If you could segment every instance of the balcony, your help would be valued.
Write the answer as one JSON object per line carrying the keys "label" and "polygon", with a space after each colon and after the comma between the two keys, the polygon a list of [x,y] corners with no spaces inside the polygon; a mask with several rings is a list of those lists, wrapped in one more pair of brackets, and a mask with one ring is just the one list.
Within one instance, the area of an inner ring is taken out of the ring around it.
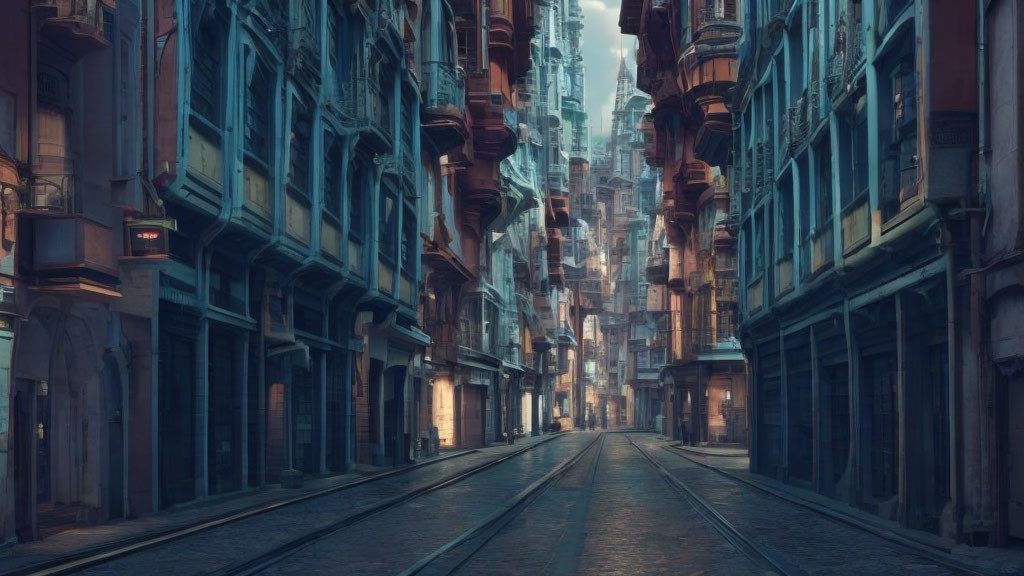
{"label": "balcony", "polygon": [[69,172],[65,173],[35,174],[29,179],[26,196],[22,200],[19,212],[32,211],[71,214],[74,210],[75,176]]}
{"label": "balcony", "polygon": [[56,212],[49,214],[22,211],[18,214],[19,222],[18,226],[19,244],[30,248],[20,250],[20,273],[33,282],[32,289],[44,292],[72,294],[82,297],[104,298],[119,297],[117,265],[113,253],[113,235],[109,227],[79,215]]}
{"label": "balcony", "polygon": [[382,89],[376,78],[364,76],[354,76],[343,85],[340,94],[340,106],[345,125],[354,132],[361,132],[370,137],[367,141],[375,146],[376,150],[381,153],[390,152],[393,139],[393,134],[388,105]]}
{"label": "balcony", "polygon": [[313,86],[318,86],[320,78],[320,35],[318,31],[318,18],[314,16],[315,7],[313,0],[299,0],[298,9],[294,11],[295,16],[290,24],[287,57],[287,70],[294,77],[309,83]]}
{"label": "balcony", "polygon": [[720,303],[734,303],[738,302],[738,280],[734,277],[724,277],[716,279],[715,294],[716,300]]}
{"label": "balcony", "polygon": [[847,23],[841,19],[836,27],[835,40],[835,48],[828,64],[827,88],[833,97],[839,96],[855,79],[859,73],[865,60],[865,34],[861,20],[857,18]]}
{"label": "balcony", "polygon": [[548,207],[546,211],[546,225],[551,228],[566,228],[570,226],[571,222],[570,217],[569,198],[564,196],[550,196],[548,199]]}
{"label": "balcony", "polygon": [[694,32],[695,42],[699,39],[706,42],[710,42],[724,35],[728,36],[742,31],[741,25],[737,20],[737,16],[735,8],[736,3],[729,4],[721,0],[699,0],[694,4],[697,4],[697,16],[694,25]]}
{"label": "balcony", "polygon": [[667,284],[668,280],[668,264],[667,249],[664,249],[662,254],[653,255],[648,257],[646,263],[646,275],[649,282],[653,284]]}
{"label": "balcony", "polygon": [[426,62],[423,66],[423,84],[425,88],[424,109],[421,127],[433,139],[438,143],[440,148],[447,149],[460,145],[468,138],[468,130],[465,113],[465,100],[466,78],[462,68],[447,62]]}
{"label": "balcony", "polygon": [[703,161],[690,161],[685,163],[682,169],[683,171],[684,189],[693,192],[702,192],[712,184],[711,167]]}
{"label": "balcony", "polygon": [[518,117],[510,99],[504,93],[492,91],[490,73],[482,74],[471,74],[468,79],[468,92],[467,105],[471,110],[473,118],[474,145],[477,152],[501,160],[512,154],[515,150],[518,139]]}
{"label": "balcony", "polygon": [[32,8],[36,10],[41,23],[40,32],[56,44],[69,52],[77,58],[109,45],[109,40],[116,4],[116,0],[32,0]]}
{"label": "balcony", "polygon": [[426,321],[423,329],[431,338],[431,344],[426,353],[427,361],[436,364],[455,364],[458,360],[458,345],[459,339],[457,330],[452,324],[444,322],[435,318]]}

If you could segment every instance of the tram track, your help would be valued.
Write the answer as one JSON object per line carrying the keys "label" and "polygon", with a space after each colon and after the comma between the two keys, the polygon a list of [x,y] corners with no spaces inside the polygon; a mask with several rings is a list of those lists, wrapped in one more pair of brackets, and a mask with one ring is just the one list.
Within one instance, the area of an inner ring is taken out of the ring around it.
{"label": "tram track", "polygon": [[[479,452],[479,450],[467,450],[447,457],[366,477],[355,481],[325,488],[283,500],[259,505],[171,528],[124,539],[0,572],[0,576],[54,576],[74,573],[90,568],[100,566],[125,557],[219,528],[226,527],[254,517],[281,510],[358,487],[381,481],[432,465]],[[275,547],[256,558],[228,566],[211,574],[250,574],[256,572],[252,568],[276,553],[281,553],[285,548],[301,546],[299,540],[319,539],[378,513],[423,495],[446,487],[498,465],[563,436],[563,432],[503,455],[445,476],[437,480],[404,492],[340,519],[305,536]]]}
{"label": "tram track", "polygon": [[[586,456],[595,450],[594,463],[600,458],[606,436],[604,432],[575,454],[565,459],[549,472],[502,504],[500,508],[402,571],[399,576],[427,575],[434,576],[446,576],[456,573],[484,548],[489,542],[503,531],[504,527],[532,504],[550,486],[583,461]],[[592,484],[593,473],[589,474]]]}
{"label": "tram track", "polygon": [[910,539],[888,530],[868,527],[843,514],[804,499],[791,496],[751,481],[739,477],[726,471],[695,459],[674,446],[661,446],[665,451],[704,469],[712,471],[718,475],[726,478],[739,487],[754,490],[819,514],[824,517],[882,539],[890,544],[904,549],[909,553],[966,576],[985,576],[985,573],[950,558],[940,549]]}
{"label": "tram track", "polygon": [[660,463],[645,449],[628,436],[626,437],[630,444],[637,449],[666,482],[690,504],[692,508],[731,544],[753,561],[761,565],[772,573],[788,576],[808,576],[805,571],[787,561],[741,532],[711,505]]}

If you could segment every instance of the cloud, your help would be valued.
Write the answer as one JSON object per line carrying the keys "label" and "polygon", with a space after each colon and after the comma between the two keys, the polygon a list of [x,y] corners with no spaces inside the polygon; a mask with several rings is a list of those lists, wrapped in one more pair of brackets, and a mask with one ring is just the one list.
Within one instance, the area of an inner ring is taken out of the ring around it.
{"label": "cloud", "polygon": [[581,41],[581,49],[586,67],[586,106],[593,134],[607,134],[610,130],[617,75],[620,60],[624,55],[631,70],[635,64],[631,53],[636,39],[631,36],[621,36],[618,24],[620,0],[579,0],[584,16],[584,25]]}

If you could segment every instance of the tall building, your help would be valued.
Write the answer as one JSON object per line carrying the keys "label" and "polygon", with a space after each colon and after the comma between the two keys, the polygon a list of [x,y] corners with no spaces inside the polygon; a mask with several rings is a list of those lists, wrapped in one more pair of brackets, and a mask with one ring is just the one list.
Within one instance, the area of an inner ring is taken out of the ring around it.
{"label": "tall building", "polygon": [[[567,84],[554,86],[554,107],[529,102],[530,90],[566,75],[558,54],[533,41],[539,22],[550,22],[545,41],[579,35],[579,9],[520,1],[428,0],[421,5],[397,2],[166,0],[19,0],[3,3],[0,66],[0,184],[5,214],[0,251],[0,542],[35,539],[83,523],[103,522],[271,484],[298,486],[305,476],[342,473],[358,464],[401,465],[444,446],[481,447],[525,428],[535,434],[551,419],[554,379],[573,355],[559,235],[569,222],[552,213],[570,177],[552,187],[548,146],[562,141],[556,119]],[[585,117],[568,105],[574,137],[586,132]]]}
{"label": "tall building", "polygon": [[1017,154],[1005,138],[1019,129],[1019,119],[1003,104],[1015,98],[1019,70],[1003,58],[1014,58],[1020,20],[1008,3],[895,0],[868,2],[839,0],[826,2],[772,2],[746,6],[739,79],[732,106],[737,119],[732,154],[732,204],[740,240],[741,336],[752,365],[751,467],[755,471],[848,503],[892,522],[954,542],[999,543],[1021,535],[1019,474],[1005,467],[1023,437],[1012,424],[1014,406],[1021,406],[1019,329],[1005,324],[1020,308],[1021,292],[1006,282],[1020,264],[1007,257],[1020,243],[1020,191],[1006,162]]}
{"label": "tall building", "polygon": [[746,390],[746,364],[735,333],[738,318],[736,296],[736,238],[727,221],[731,208],[726,179],[721,172],[729,160],[733,121],[728,99],[736,84],[737,44],[742,32],[737,3],[732,0],[714,0],[663,2],[628,0],[622,4],[619,22],[622,33],[638,36],[636,87],[651,95],[653,107],[642,120],[637,140],[649,165],[659,170],[660,195],[641,188],[639,198],[655,213],[643,249],[631,253],[644,255],[647,302],[652,308],[652,321],[637,338],[648,336],[652,361],[656,351],[662,364],[654,378],[642,378],[640,371],[634,400],[643,426],[660,415],[662,433],[686,443],[747,444]]}
{"label": "tall building", "polygon": [[149,384],[131,396],[133,378],[148,374],[151,358],[145,354],[133,361],[131,334],[147,322],[124,305],[134,295],[120,273],[121,263],[151,250],[150,234],[164,236],[166,221],[152,203],[152,191],[141,187],[137,172],[147,160],[141,146],[144,107],[136,58],[141,35],[139,6],[131,2],[47,3],[22,1],[4,3],[0,10],[2,55],[0,59],[0,193],[4,212],[0,263],[0,542],[37,537],[78,521],[95,522],[123,518],[133,510],[132,460],[146,416],[137,414],[139,396],[149,394]]}

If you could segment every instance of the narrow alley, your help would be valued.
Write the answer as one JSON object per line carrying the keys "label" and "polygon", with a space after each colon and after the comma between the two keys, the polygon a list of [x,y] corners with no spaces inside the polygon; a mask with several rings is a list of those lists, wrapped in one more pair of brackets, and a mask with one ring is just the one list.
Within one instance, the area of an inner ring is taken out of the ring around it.
{"label": "narrow alley", "polygon": [[0,3],[0,576],[39,574],[1024,574],[1024,201],[1021,148],[1024,3],[1007,0],[5,0]]}

